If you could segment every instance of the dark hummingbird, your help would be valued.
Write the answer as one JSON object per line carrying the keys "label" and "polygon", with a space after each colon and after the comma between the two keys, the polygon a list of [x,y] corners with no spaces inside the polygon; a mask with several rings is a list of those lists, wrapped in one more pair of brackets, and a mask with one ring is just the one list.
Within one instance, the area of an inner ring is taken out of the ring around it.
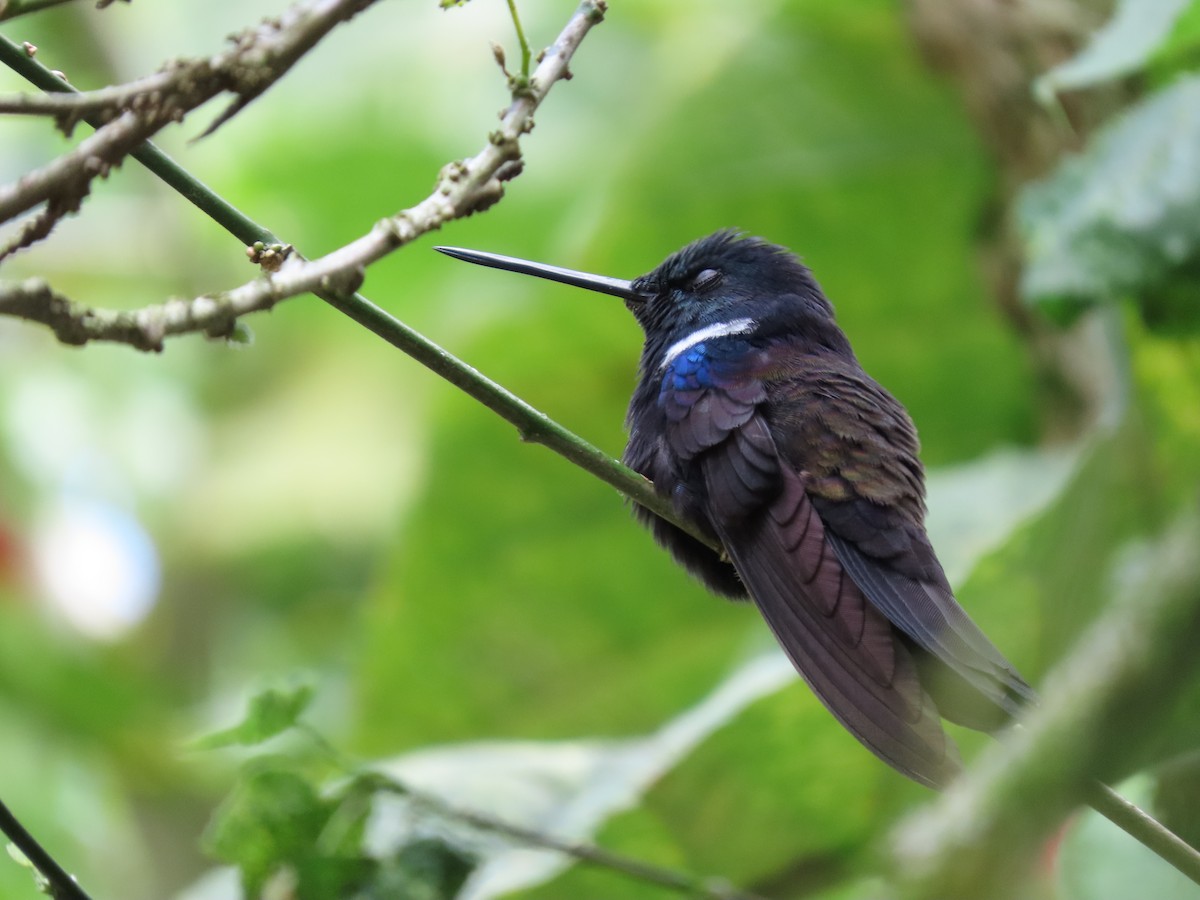
{"label": "dark hummingbird", "polygon": [[627,418],[629,440],[622,459],[672,501],[676,511],[724,551],[715,551],[640,505],[634,514],[684,567],[718,595],[752,600],[799,673],[843,726],[882,760],[919,783],[941,788],[960,768],[956,746],[943,730],[941,717],[978,730],[995,731],[1034,697],[1032,690],[958,604],[924,529],[924,477],[914,425],[902,405],[863,370],[811,270],[785,248],[726,229],[675,252],[650,273],[628,282],[486,253],[439,246],[442,253],[483,265],[528,274],[621,297],[645,331],[645,342]]}

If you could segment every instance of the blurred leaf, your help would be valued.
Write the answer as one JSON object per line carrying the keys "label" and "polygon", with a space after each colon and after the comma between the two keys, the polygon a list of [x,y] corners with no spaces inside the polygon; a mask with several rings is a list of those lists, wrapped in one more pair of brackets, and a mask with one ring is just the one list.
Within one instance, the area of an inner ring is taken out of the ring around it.
{"label": "blurred leaf", "polygon": [[1178,55],[1187,55],[1200,46],[1200,2],[1193,1],[1177,20],[1169,38],[1163,45],[1161,54],[1165,58]]}
{"label": "blurred leaf", "polygon": [[[790,663],[774,649],[742,665],[701,702],[667,722],[653,734],[623,741],[495,742],[419,750],[380,765],[392,777],[446,800],[451,806],[490,812],[508,821],[569,841],[589,841],[609,818],[637,806],[643,793],[704,741],[754,701],[796,680]],[[494,842],[471,882],[471,896],[496,896],[551,879],[572,864],[561,853]],[[383,793],[375,801],[366,842],[378,857],[413,839],[412,829],[418,827],[408,798]]]}
{"label": "blurred leaf", "polygon": [[347,895],[350,889],[364,882],[374,865],[360,854],[364,805],[350,824],[338,822],[339,828],[330,828],[342,811],[341,797],[322,798],[311,780],[290,769],[286,760],[268,756],[254,761],[216,812],[205,833],[203,843],[206,851],[220,860],[238,866],[246,895],[258,896],[264,884],[276,877],[294,877],[297,897],[317,899]]}
{"label": "blurred leaf", "polygon": [[1051,177],[1025,190],[1018,213],[1028,248],[1021,292],[1034,304],[1093,303],[1132,294],[1146,299],[1146,312],[1175,323],[1196,323],[1197,289],[1200,285],[1200,218],[1194,213],[1200,201],[1200,76],[1184,78],[1139,104],[1105,128],[1085,154],[1066,161]]}
{"label": "blurred leaf", "polygon": [[310,684],[302,684],[290,689],[269,688],[251,697],[245,718],[237,725],[201,737],[194,743],[197,749],[208,750],[235,745],[252,745],[261,743],[293,727],[310,704],[314,696],[314,687]]}
{"label": "blurred leaf", "polygon": [[285,863],[305,858],[316,841],[328,817],[328,810],[308,781],[295,773],[283,770],[261,769],[243,777],[217,812],[205,835],[205,849],[220,860],[239,866],[247,895],[256,896],[267,879]]}
{"label": "blurred leaf", "polygon": [[353,896],[352,900],[392,900],[397,897],[406,900],[449,900],[456,897],[474,867],[475,859],[441,838],[426,838],[412,841],[404,846],[396,853],[383,860],[366,885]]}
{"label": "blurred leaf", "polygon": [[1051,102],[1055,93],[1087,87],[1129,74],[1142,68],[1169,39],[1178,20],[1188,8],[1196,6],[1195,0],[1120,0],[1110,20],[1093,35],[1086,48],[1076,56],[1056,66],[1037,80],[1034,85],[1035,92],[1042,102]]}

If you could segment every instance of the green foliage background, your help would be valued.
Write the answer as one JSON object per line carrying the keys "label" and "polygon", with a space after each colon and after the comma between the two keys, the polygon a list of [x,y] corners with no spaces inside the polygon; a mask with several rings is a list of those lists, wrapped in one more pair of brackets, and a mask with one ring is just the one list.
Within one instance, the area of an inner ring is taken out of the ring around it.
{"label": "green foliage background", "polygon": [[[249,693],[303,670],[317,688],[308,718],[340,752],[361,760],[450,742],[631,738],[652,732],[700,700],[768,638],[750,609],[708,598],[631,523],[620,497],[539,447],[523,445],[508,426],[313,298],[298,298],[250,321],[257,338],[250,350],[183,338],[158,358],[103,346],[69,351],[34,329],[5,323],[0,334],[0,524],[11,547],[0,596],[0,794],[98,895],[148,899],[177,891],[204,870],[199,834],[234,782],[243,750],[200,751],[190,739],[236,721]],[[541,112],[526,145],[526,169],[497,208],[449,227],[437,240],[627,277],[649,270],[671,249],[720,227],[736,226],[796,249],[816,271],[867,369],[905,402],[921,430],[926,464],[936,471],[1039,440],[1040,400],[1027,347],[994,308],[976,262],[997,178],[952,89],[921,63],[896,3],[799,0],[747,4],[616,1]],[[507,97],[486,42],[514,44],[504,4],[479,2],[442,13],[434,3],[382,4],[339,33],[215,137],[189,145],[214,107],[161,140],[196,175],[311,256],[332,249],[427,193],[443,163],[476,151]],[[744,709],[598,833],[601,843],[669,866],[722,875],[775,896],[877,897],[872,850],[901,813],[928,796],[876,762],[796,683]],[[1017,529],[975,568],[960,597],[1012,660],[1035,681],[1103,604],[1118,547],[1155,529],[1196,491],[1200,367],[1194,330],[1151,331],[1127,300],[1144,282],[1136,275],[1102,296],[1070,297],[1073,307],[1096,304],[1124,381],[1121,424],[1095,438],[1071,484],[1047,513]],[[427,238],[370,269],[363,292],[586,438],[617,454],[641,336],[618,302],[461,265],[433,253]],[[5,275],[43,274],[62,292],[95,305],[133,307],[233,285],[253,275],[235,242],[130,162],[106,182],[52,242],[14,259]],[[45,612],[21,554],[62,485],[30,461],[31,434],[103,461],[84,487],[131,510],[148,529],[161,555],[164,585],[150,620],[114,644],[90,642]],[[224,36],[279,4],[215,2],[51,11],[2,27],[84,88],[153,70],[166,56],[212,53]],[[0,120],[0,174],[6,182],[65,145],[40,121]],[[578,869],[528,896],[658,896],[601,871]],[[574,4],[526,1],[520,9],[532,43],[549,42]],[[1060,181],[1029,201],[1030,216],[1056,236],[1055,198],[1080,196]],[[338,771],[284,738],[281,751],[317,784]],[[223,809],[263,784],[297,783],[258,764]],[[303,787],[307,812],[297,818],[320,834],[330,801]],[[26,873],[0,865],[2,895],[31,895]],[[1156,297],[1185,276],[1156,267]],[[1109,252],[1085,241],[1062,265]],[[1181,63],[1160,62],[1152,74],[1164,81]],[[208,848],[235,856],[211,830]],[[1181,164],[1196,179],[1195,147]],[[0,90],[22,87],[0,73]]]}

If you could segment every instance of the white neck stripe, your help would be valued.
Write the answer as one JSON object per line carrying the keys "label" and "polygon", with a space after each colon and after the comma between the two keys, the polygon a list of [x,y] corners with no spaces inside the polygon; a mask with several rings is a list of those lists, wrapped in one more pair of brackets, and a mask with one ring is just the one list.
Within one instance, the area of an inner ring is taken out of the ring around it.
{"label": "white neck stripe", "polygon": [[666,368],[679,356],[692,347],[709,339],[749,333],[756,327],[756,321],[749,318],[742,318],[726,322],[715,323],[701,328],[671,345],[667,350],[659,367],[660,370]]}

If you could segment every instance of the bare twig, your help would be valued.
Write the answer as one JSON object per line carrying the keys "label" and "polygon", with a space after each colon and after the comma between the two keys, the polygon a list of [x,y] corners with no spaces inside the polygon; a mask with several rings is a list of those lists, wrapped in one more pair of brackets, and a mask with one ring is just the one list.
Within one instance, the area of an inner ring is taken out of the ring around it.
{"label": "bare twig", "polygon": [[168,90],[179,76],[177,71],[168,69],[145,76],[123,84],[93,90],[62,94],[14,94],[0,97],[0,113],[19,115],[40,115],[62,117],[66,120],[102,112],[112,112],[133,108],[139,99]]}
{"label": "bare twig", "polygon": [[638,880],[693,897],[709,900],[764,900],[757,895],[739,890],[722,879],[705,877],[652,864],[608,850],[591,843],[564,840],[532,828],[520,825],[486,813],[455,806],[432,794],[415,790],[386,776],[376,774],[370,780],[373,787],[405,798],[413,807],[438,817],[460,823],[477,830],[492,833],[521,844],[562,853],[580,862],[607,869]]}
{"label": "bare twig", "polygon": [[570,57],[602,12],[603,4],[589,0],[582,4],[553,45],[546,50],[526,89],[514,91],[513,101],[501,120],[500,128],[489,135],[488,142],[474,157],[445,165],[432,194],[418,204],[381,221],[362,237],[320,258],[308,261],[294,255],[278,272],[204,300],[215,300],[240,314],[267,307],[287,297],[309,292],[349,295],[356,291],[362,280],[365,267],[428,232],[440,228],[444,223],[488,208],[503,196],[503,182],[517,173],[521,157],[519,138],[533,127],[533,115],[553,84],[565,75]]}
{"label": "bare twig", "polygon": [[59,340],[69,345],[82,345],[97,339],[120,342],[142,350],[161,349],[163,338],[171,334],[202,332],[212,337],[229,337],[239,312],[218,300],[201,298],[186,301],[178,300],[133,311],[96,310],[75,303],[56,293],[41,279],[31,279],[18,284],[0,283],[0,315],[10,315],[49,326]]}
{"label": "bare twig", "polygon": [[[307,4],[295,4],[278,21],[270,20],[254,32],[246,32],[235,40],[232,63],[226,69],[233,80],[230,88],[238,96],[199,137],[210,135],[271,86],[324,37],[334,27],[349,20],[373,4],[377,0],[316,0]],[[277,32],[273,39],[264,40],[261,34],[265,28]]]}
{"label": "bare twig", "polygon": [[89,191],[91,181],[98,176],[103,176],[136,146],[166,123],[157,115],[142,115],[126,112],[83,141],[74,149],[41,168],[23,176],[16,182],[0,188],[0,221],[5,221],[43,202],[52,202],[62,215],[75,211]]}
{"label": "bare twig", "polygon": [[[69,333],[78,341],[103,340],[123,342],[142,349],[160,349],[164,336],[191,332],[224,333],[233,317],[268,308],[283,299],[309,292],[351,296],[361,283],[365,266],[447,222],[487,208],[503,196],[503,182],[520,171],[520,137],[532,129],[534,113],[554,83],[565,76],[570,58],[587,32],[602,16],[604,5],[598,0],[589,0],[580,6],[554,44],[545,51],[528,84],[514,91],[513,101],[483,148],[474,157],[446,165],[432,194],[419,204],[381,221],[357,240],[314,261],[304,261],[297,253],[277,271],[231,290],[193,299],[190,310],[181,315],[179,301],[143,310],[133,320],[146,323],[145,331],[130,330],[130,314],[111,314],[72,304],[61,305],[54,311],[55,333]],[[0,191],[0,218],[46,199],[67,180],[65,172],[77,172],[80,158],[106,161],[121,150],[127,152],[128,132],[115,130],[123,122],[135,130],[145,118],[130,112],[106,126],[66,159],[24,178],[11,192]],[[323,0],[330,10],[361,6],[366,0]],[[120,147],[104,155],[112,142]],[[50,325],[45,316],[34,320]],[[296,38],[288,46],[300,45]]]}
{"label": "bare twig", "polygon": [[[50,207],[36,229],[28,229],[7,252],[26,246],[34,239],[46,236],[59,218],[77,210],[88,193],[93,179],[106,174],[137,146],[172,121],[180,121],[189,112],[225,90],[234,93],[238,99],[202,134],[208,135],[284,75],[296,61],[332,29],[372,4],[376,0],[308,0],[294,4],[283,15],[248,29],[233,39],[233,48],[214,57],[174,63],[164,71],[121,88],[108,88],[96,95],[76,95],[76,105],[54,111],[66,132],[86,113],[96,114],[102,100],[110,106],[100,120],[98,131],[73,150],[0,190],[0,223],[44,202]],[[39,105],[33,101],[14,101],[10,105]]]}

